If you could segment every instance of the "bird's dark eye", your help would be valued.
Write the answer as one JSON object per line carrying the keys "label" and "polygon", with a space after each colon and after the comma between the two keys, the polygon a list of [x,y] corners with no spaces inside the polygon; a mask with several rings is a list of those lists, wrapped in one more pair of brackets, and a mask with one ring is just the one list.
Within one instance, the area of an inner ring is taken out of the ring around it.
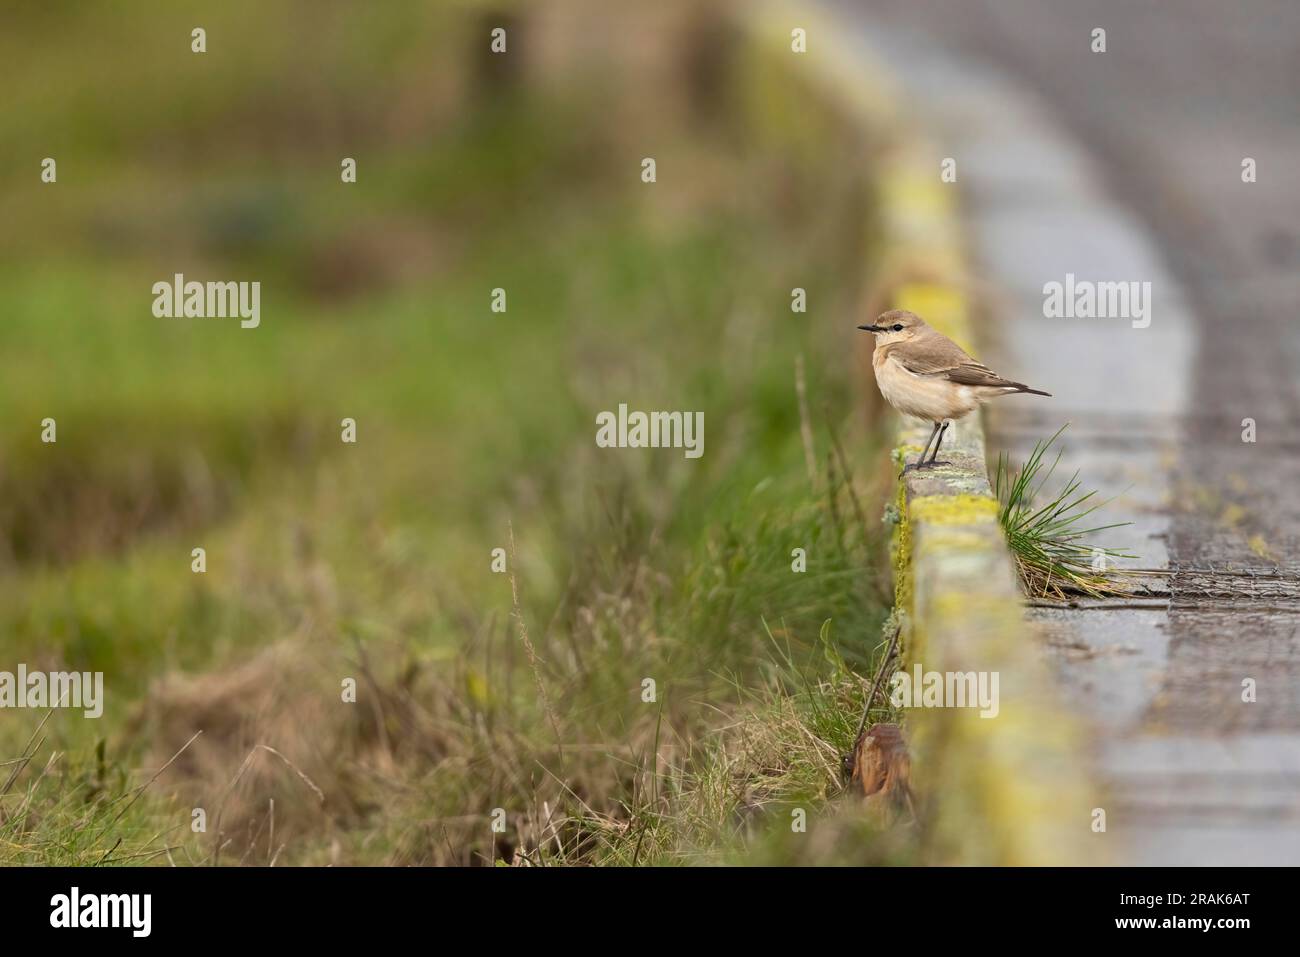
{"label": "bird's dark eye", "polygon": [[902,331],[904,327],[901,323],[897,323],[892,327],[894,331]]}

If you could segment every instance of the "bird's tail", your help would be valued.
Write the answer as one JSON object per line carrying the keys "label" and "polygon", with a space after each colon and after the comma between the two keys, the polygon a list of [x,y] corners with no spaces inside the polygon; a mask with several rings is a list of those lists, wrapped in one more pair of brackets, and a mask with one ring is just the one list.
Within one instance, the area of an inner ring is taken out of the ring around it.
{"label": "bird's tail", "polygon": [[1024,384],[1006,380],[1001,380],[1000,384],[993,386],[1000,390],[998,394],[1002,395],[1013,394],[1020,394],[1024,393],[1037,395],[1051,397],[1050,393],[1043,391],[1034,389]]}

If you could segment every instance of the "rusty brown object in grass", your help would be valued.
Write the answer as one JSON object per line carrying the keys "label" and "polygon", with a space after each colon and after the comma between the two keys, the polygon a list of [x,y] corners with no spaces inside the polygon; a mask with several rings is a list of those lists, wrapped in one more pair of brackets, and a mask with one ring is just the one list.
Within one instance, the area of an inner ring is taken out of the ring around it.
{"label": "rusty brown object in grass", "polygon": [[901,730],[897,724],[883,723],[871,727],[860,740],[851,760],[851,780],[854,792],[868,798],[876,796],[899,808],[911,806],[910,773],[910,756]]}

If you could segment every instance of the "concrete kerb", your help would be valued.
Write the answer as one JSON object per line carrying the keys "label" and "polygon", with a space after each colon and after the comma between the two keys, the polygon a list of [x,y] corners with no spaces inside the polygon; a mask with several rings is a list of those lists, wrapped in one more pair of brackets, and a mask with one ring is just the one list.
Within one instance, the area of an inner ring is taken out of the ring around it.
{"label": "concrete kerb", "polygon": [[[998,504],[991,488],[982,421],[973,415],[949,428],[941,457],[951,465],[905,476],[899,484],[894,556],[896,605],[904,614],[902,666],[909,671],[998,674],[999,707],[995,717],[981,718],[977,708],[916,708],[908,711],[907,729],[913,751],[913,775],[930,823],[928,859],[937,863],[1044,865],[1100,862],[1099,835],[1093,832],[1095,789],[1086,768],[1086,743],[1079,725],[1056,703],[1053,683],[1025,621],[1013,560],[997,520]],[[799,57],[811,91],[893,146],[874,174],[890,275],[928,277],[892,287],[886,301],[894,308],[910,309],[968,349],[973,341],[968,275],[952,185],[940,181],[940,170],[923,165],[916,157],[933,156],[906,121],[895,82],[841,41],[832,21],[779,4],[766,4],[747,26],[777,54]],[[899,423],[896,457],[915,457],[929,436],[929,424]],[[806,30],[808,53],[794,54],[790,45],[794,28]]]}

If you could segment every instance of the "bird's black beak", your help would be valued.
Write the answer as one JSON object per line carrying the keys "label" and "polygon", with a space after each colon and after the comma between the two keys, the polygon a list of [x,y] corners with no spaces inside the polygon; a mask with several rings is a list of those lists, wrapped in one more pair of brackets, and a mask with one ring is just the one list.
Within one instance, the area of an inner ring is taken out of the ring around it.
{"label": "bird's black beak", "polygon": [[879,326],[872,324],[867,325],[861,325],[856,328],[873,333],[886,331],[884,327]]}

